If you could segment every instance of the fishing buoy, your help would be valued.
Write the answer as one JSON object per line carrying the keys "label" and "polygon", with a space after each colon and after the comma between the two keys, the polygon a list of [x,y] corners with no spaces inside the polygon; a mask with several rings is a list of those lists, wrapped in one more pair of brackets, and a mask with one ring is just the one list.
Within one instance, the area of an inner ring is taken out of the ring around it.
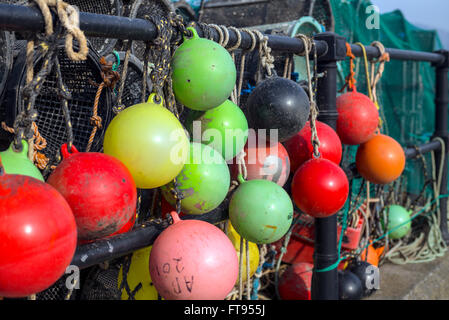
{"label": "fishing buoy", "polygon": [[362,251],[360,255],[360,259],[361,261],[365,261],[369,263],[374,266],[378,267],[379,261],[379,255],[375,248],[374,248],[372,244],[370,244],[367,248]]}
{"label": "fishing buoy", "polygon": [[233,194],[230,201],[229,208],[229,215],[231,223],[240,236],[250,241],[258,244],[271,243],[276,241],[283,237],[287,232],[292,222],[293,212],[293,206],[289,196],[285,190],[274,182],[263,180],[252,180],[246,181],[240,179],[241,184]]}
{"label": "fishing buoy", "polygon": [[105,132],[104,145],[104,153],[112,156],[118,159],[129,169],[138,188],[145,189],[157,188],[173,180],[181,171],[187,159],[189,146],[189,142],[182,125],[179,121],[170,111],[163,107],[163,101],[155,102],[156,94],[151,94],[147,103],[142,103],[127,108],[118,114],[111,122]]}
{"label": "fishing buoy", "polygon": [[[137,290],[134,295],[134,300],[158,300],[158,293],[151,279],[149,268],[149,259],[152,246],[150,246],[136,251],[132,254],[129,269],[126,278],[129,287],[132,293],[140,284],[140,289]],[[118,277],[118,288],[120,289],[123,279],[123,265],[120,269]],[[121,300],[129,300],[129,296],[124,286],[121,292]]]}
{"label": "fishing buoy", "polygon": [[44,182],[44,178],[38,168],[29,160],[28,156],[28,152],[29,148],[28,143],[24,140],[22,140],[22,151],[15,151],[13,148],[13,141],[6,151],[0,152],[0,157],[1,157],[5,173],[10,174],[17,174],[26,175],[37,179]]}
{"label": "fishing buoy", "polygon": [[235,65],[229,52],[216,42],[204,38],[200,38],[194,28],[190,27],[186,29],[192,32],[192,36],[190,39],[184,38],[183,44],[177,48],[173,56],[172,63],[173,74],[172,76],[173,90],[177,101],[178,101],[190,109],[203,111],[217,107],[226,101],[230,95],[235,85],[236,79],[236,70]]}
{"label": "fishing buoy", "polygon": [[[282,142],[288,140],[301,130],[304,126],[309,117],[310,109],[310,101],[304,89],[295,82],[286,78],[274,77],[265,80],[258,84],[249,96],[247,101],[248,117],[249,127],[255,129],[266,129],[266,133],[270,140],[277,142]],[[272,135],[271,129],[277,130],[277,135]]]}
{"label": "fishing buoy", "polygon": [[[310,122],[308,121],[303,129],[291,138],[283,143],[290,157],[292,173],[294,172],[304,163],[313,158],[313,146],[311,140],[312,133],[311,131]],[[319,151],[322,158],[327,159],[339,165],[342,157],[342,145],[340,139],[335,131],[328,125],[320,121],[316,121],[317,134],[320,142]]]}
{"label": "fishing buoy", "polygon": [[[392,239],[400,239],[407,235],[411,229],[411,221],[410,219],[411,211],[407,211],[404,207],[397,205],[389,205],[386,209],[388,219],[388,223],[386,232],[390,232],[388,237]],[[384,229],[385,229],[384,222],[382,218],[381,222]]]}
{"label": "fishing buoy", "polygon": [[[248,241],[249,255],[249,276],[250,278],[254,275],[257,270],[259,263],[259,250],[257,244]],[[241,238],[232,225],[230,221],[228,221],[228,237],[231,241],[237,253],[238,260],[240,263],[240,246]],[[243,250],[242,269],[242,280],[245,284],[247,280],[247,273],[246,250],[246,244],[244,240],[242,250]],[[240,283],[238,278],[236,284]]]}
{"label": "fishing buoy", "polygon": [[157,238],[154,243],[150,254],[149,265],[151,278],[156,289],[162,297],[168,300],[223,300],[230,293],[238,277],[238,258],[232,243],[226,235],[220,229],[209,223],[198,220],[180,220],[176,212],[171,212],[174,223],[164,230]]}
{"label": "fishing buoy", "polygon": [[311,300],[311,288],[312,284],[313,264],[306,262],[299,262],[301,263],[296,263],[288,267],[281,276],[279,280],[279,294],[282,300]]}
{"label": "fishing buoy", "polygon": [[78,152],[73,145],[70,154],[67,149],[67,144],[64,144],[61,149],[63,160],[48,178],[48,183],[58,190],[67,201],[71,208],[75,217],[78,229],[78,236],[80,240],[89,240],[98,239],[109,235],[121,229],[132,217],[136,211],[137,192],[135,184],[129,170],[118,160],[108,155],[94,152]]}
{"label": "fishing buoy", "polygon": [[198,135],[201,134],[201,141],[193,141],[197,142],[201,142],[211,147],[220,152],[224,159],[227,161],[235,157],[243,148],[247,142],[248,134],[248,123],[242,110],[230,100],[226,100],[224,103],[217,107],[209,110],[192,123],[191,131],[195,140],[195,130],[199,130]]}
{"label": "fishing buoy", "polygon": [[338,114],[337,125],[337,132],[343,144],[352,145],[357,145],[366,142],[373,137],[378,126],[379,118],[379,113],[374,103],[367,96],[356,91],[351,91],[338,96],[336,101]]}
{"label": "fishing buoy", "polygon": [[338,212],[344,205],[347,199],[349,192],[349,183],[345,173],[338,165],[329,160],[320,158],[310,160],[303,164],[296,172],[292,181],[292,196],[295,203],[300,210],[316,218],[322,218],[330,216]]}
{"label": "fishing buoy", "polygon": [[368,141],[359,146],[356,156],[356,166],[358,171],[362,177],[371,182],[377,184],[387,184],[392,182],[398,178],[402,173],[405,167],[406,157],[403,149],[397,141],[390,137],[382,134],[378,134]]}
{"label": "fishing buoy", "polygon": [[72,260],[77,245],[77,232],[76,223],[70,207],[58,191],[49,185],[29,176],[4,174],[0,176],[0,296],[12,298],[23,297],[40,292],[50,287],[62,276]]}
{"label": "fishing buoy", "polygon": [[379,276],[378,268],[365,261],[357,261],[354,265],[350,267],[349,271],[350,271],[358,277],[361,283],[362,287],[362,296],[365,297],[369,296],[375,292],[376,288],[379,283],[379,279],[375,278]]}
{"label": "fishing buoy", "polygon": [[[219,152],[212,148],[203,144],[193,142],[190,146],[189,160],[185,165],[181,172],[177,177],[177,187],[181,195],[181,205],[182,211],[186,214],[203,214],[211,211],[219,206],[225,198],[228,192],[230,185],[230,174],[228,166]],[[176,207],[176,200],[171,190],[175,187],[173,181],[161,188],[162,193],[165,198],[172,206]]]}
{"label": "fishing buoy", "polygon": [[339,296],[339,300],[360,300],[363,295],[363,290],[361,282],[359,278],[353,273],[347,270],[344,271],[338,270],[338,282]]}
{"label": "fishing buoy", "polygon": [[[282,187],[288,179],[290,172],[290,159],[287,151],[282,144],[268,141],[269,142],[259,142],[254,145],[246,145],[243,150],[245,153],[244,161],[247,172],[247,180],[251,180],[260,179],[272,181]],[[237,180],[238,172],[238,166],[237,159],[235,159],[231,167],[233,178]]]}

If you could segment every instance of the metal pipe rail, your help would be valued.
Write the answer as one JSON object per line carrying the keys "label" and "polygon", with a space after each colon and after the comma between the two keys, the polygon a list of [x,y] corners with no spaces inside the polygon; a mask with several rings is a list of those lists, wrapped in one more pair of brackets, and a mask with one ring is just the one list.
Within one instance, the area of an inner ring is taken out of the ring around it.
{"label": "metal pipe rail", "polygon": [[[80,29],[88,36],[94,37],[115,38],[125,40],[130,40],[151,41],[157,37],[157,27],[150,21],[137,18],[133,19],[122,17],[80,12]],[[39,31],[44,32],[44,20],[39,8],[7,4],[0,4],[0,30],[23,32],[34,32]],[[268,35],[268,46],[274,50],[286,51],[299,54],[304,51],[304,45],[301,39],[292,38],[274,35]],[[250,49],[252,44],[251,36],[245,32],[241,32],[241,43],[239,48],[245,50]],[[327,45],[325,42],[315,41],[318,56],[325,54],[327,51]],[[229,47],[235,45],[238,39],[237,35],[233,30],[229,30]],[[211,35],[215,41],[219,41],[219,34],[214,28],[210,28]],[[199,36],[203,36],[202,30],[197,28]],[[256,39],[257,43],[260,41]]]}

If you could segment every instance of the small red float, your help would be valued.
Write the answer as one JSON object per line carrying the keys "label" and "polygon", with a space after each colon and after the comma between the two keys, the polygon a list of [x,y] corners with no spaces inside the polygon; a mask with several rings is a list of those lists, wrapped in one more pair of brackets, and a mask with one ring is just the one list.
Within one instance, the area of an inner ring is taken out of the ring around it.
{"label": "small red float", "polygon": [[72,146],[72,155],[68,152],[67,145],[62,145],[62,152],[63,160],[49,177],[48,183],[56,188],[64,197],[71,207],[78,226],[78,236],[80,240],[93,240],[108,236],[119,230],[129,221],[136,211],[137,190],[133,179],[129,171],[120,161],[113,157],[105,154],[92,152],[77,152],[76,148]]}
{"label": "small red float", "polygon": [[[290,157],[292,173],[294,172],[304,163],[313,158],[313,146],[311,140],[312,133],[311,131],[310,122],[308,121],[303,129],[290,139],[283,143]],[[320,142],[319,150],[322,158],[330,160],[338,165],[339,165],[342,157],[342,145],[340,139],[335,131],[328,125],[320,121],[316,121],[317,134]]]}
{"label": "small red float", "polygon": [[71,209],[64,198],[51,186],[28,176],[4,174],[0,176],[0,297],[23,297],[43,291],[52,285],[62,276],[73,257],[76,248],[77,238],[77,232],[75,220]]}
{"label": "small red float", "polygon": [[345,173],[340,167],[331,161],[326,159],[317,158],[308,161],[301,166],[296,172],[293,178],[292,185],[292,196],[295,203],[300,210],[316,218],[322,218],[330,216],[338,212],[344,205],[347,199],[349,191],[349,183]]}
{"label": "small red float", "polygon": [[372,138],[378,126],[379,118],[379,114],[375,104],[371,101],[369,97],[354,90],[341,95],[337,99],[337,110],[339,115],[337,121],[337,132],[343,144],[352,145],[357,145],[365,142]]}
{"label": "small red float", "polygon": [[282,275],[279,280],[279,294],[282,300],[311,300],[311,288],[312,284],[313,264],[304,262],[294,264],[287,269]]}

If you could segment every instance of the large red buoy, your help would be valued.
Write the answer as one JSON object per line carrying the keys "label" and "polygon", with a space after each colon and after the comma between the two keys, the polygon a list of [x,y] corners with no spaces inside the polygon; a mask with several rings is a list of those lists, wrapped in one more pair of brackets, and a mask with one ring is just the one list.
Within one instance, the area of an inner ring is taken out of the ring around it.
{"label": "large red buoy", "polygon": [[79,240],[89,240],[98,239],[110,235],[119,230],[128,222],[136,211],[137,190],[130,172],[120,161],[113,157],[105,154],[92,152],[78,152],[73,146],[71,155],[67,150],[67,145],[63,145],[62,154],[64,159],[49,177],[48,183],[57,189],[64,197],[71,207],[77,223]]}
{"label": "large red buoy", "polygon": [[22,175],[13,175],[5,174],[0,176],[0,297],[23,297],[43,291],[52,285],[62,276],[73,257],[76,248],[77,238],[77,232],[75,220],[71,209],[64,198],[51,186],[36,179]]}
{"label": "large red buoy", "polygon": [[238,260],[236,251],[232,243],[223,231],[211,224],[200,220],[180,220],[176,212],[171,212],[174,223],[166,229],[159,235],[154,243],[150,254],[149,267],[152,281],[157,291],[164,299],[171,300],[224,300],[234,286],[238,276]]}
{"label": "large red buoy", "polygon": [[369,97],[354,90],[341,95],[337,99],[337,110],[339,115],[337,121],[337,132],[343,144],[352,145],[357,145],[365,142],[372,138],[378,126],[379,114],[375,104],[371,101]]}
{"label": "large red buoy", "polygon": [[358,148],[356,156],[356,167],[361,176],[373,183],[378,184],[387,184],[392,182],[398,178],[402,173],[405,167],[406,157],[403,149],[397,141],[390,137],[382,134],[378,134]]}
{"label": "large red buoy", "polygon": [[[290,157],[292,173],[294,172],[304,163],[313,157],[313,146],[311,140],[312,133],[311,130],[310,121],[308,121],[303,129],[290,139],[283,143]],[[322,158],[330,160],[338,165],[340,164],[342,153],[342,145],[340,139],[335,131],[328,125],[320,121],[316,121],[316,125],[317,133],[320,143],[319,151]]]}
{"label": "large red buoy", "polygon": [[317,218],[322,218],[330,216],[338,212],[344,205],[347,199],[349,192],[349,183],[345,173],[341,168],[330,160],[318,158],[310,160],[303,164],[296,172],[293,178],[292,185],[292,193],[293,199],[298,208],[305,213]]}
{"label": "large red buoy", "polygon": [[[286,149],[282,144],[268,141],[269,142],[257,143],[253,145],[246,144],[243,150],[245,154],[244,160],[247,172],[247,180],[251,180],[260,179],[272,181],[282,187],[288,179],[290,172],[290,159]],[[238,173],[238,169],[237,158],[235,158],[231,168],[233,177],[236,181]]]}
{"label": "large red buoy", "polygon": [[280,297],[284,300],[311,300],[311,291],[313,268],[313,264],[305,262],[301,262],[292,265],[283,273],[279,280],[279,293]]}

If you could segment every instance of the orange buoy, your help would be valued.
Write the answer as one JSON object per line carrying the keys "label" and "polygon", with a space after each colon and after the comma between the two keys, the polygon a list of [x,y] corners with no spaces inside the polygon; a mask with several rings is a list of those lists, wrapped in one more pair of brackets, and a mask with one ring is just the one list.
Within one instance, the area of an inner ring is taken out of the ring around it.
{"label": "orange buoy", "polygon": [[356,163],[357,169],[361,176],[372,183],[379,184],[387,184],[392,182],[398,178],[402,173],[405,167],[406,158],[402,147],[397,141],[390,137],[382,134],[376,135],[367,142],[361,145],[358,149],[356,157]]}
{"label": "orange buoy", "polygon": [[[365,261],[377,267],[378,267],[379,261],[379,257],[378,253],[371,243],[367,248],[363,250],[360,256],[360,260],[363,261]],[[367,258],[366,256],[367,254]]]}

